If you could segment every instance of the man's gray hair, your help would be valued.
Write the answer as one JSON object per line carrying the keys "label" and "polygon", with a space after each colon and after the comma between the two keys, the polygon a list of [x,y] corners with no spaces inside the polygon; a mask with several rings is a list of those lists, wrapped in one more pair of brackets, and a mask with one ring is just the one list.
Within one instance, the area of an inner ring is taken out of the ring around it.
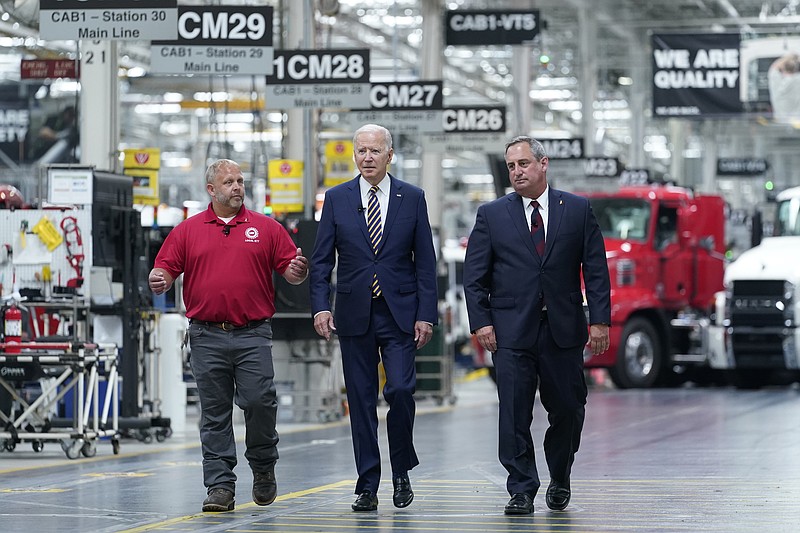
{"label": "man's gray hair", "polygon": [[542,158],[547,157],[546,151],[541,143],[532,137],[523,135],[521,136],[516,136],[506,143],[504,153],[507,153],[509,147],[516,144],[525,143],[529,145],[533,154],[537,161],[541,161]]}
{"label": "man's gray hair", "polygon": [[357,141],[358,136],[363,133],[370,133],[375,132],[380,133],[384,136],[386,151],[392,149],[393,145],[392,136],[388,129],[382,126],[375,124],[366,124],[357,129],[354,134],[353,139],[354,147]]}
{"label": "man's gray hair", "polygon": [[235,161],[228,159],[218,159],[209,165],[206,171],[205,176],[206,183],[213,183],[219,169],[224,166],[234,166],[238,168],[240,166]]}

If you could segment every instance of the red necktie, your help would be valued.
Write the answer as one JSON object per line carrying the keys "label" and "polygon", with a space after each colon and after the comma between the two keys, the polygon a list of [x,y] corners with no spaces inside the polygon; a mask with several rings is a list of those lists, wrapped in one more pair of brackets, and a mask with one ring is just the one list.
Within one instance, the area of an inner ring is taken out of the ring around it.
{"label": "red necktie", "polygon": [[543,257],[545,250],[545,235],[543,219],[539,211],[539,205],[538,201],[534,200],[530,203],[533,209],[531,215],[531,235],[533,239],[534,245],[540,257]]}

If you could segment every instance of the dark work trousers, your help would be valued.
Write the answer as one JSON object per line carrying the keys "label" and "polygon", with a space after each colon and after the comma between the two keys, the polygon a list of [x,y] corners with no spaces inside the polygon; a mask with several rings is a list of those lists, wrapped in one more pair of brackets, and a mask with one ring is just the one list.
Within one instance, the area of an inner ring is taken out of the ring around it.
{"label": "dark work trousers", "polygon": [[530,350],[498,349],[493,358],[496,371],[499,400],[499,460],[508,472],[507,487],[509,494],[526,493],[534,498],[540,486],[535,460],[531,431],[536,390],[538,385],[541,402],[548,415],[549,426],[544,437],[544,452],[551,479],[564,483],[568,482],[574,456],[578,449],[585,416],[585,406],[588,392],[583,373],[583,346],[563,350],[554,344],[547,319],[540,323],[537,344]]}
{"label": "dark work trousers", "polygon": [[236,475],[232,472],[237,462],[237,456],[232,421],[233,401],[244,411],[246,457],[253,472],[264,472],[278,460],[276,423],[277,403],[272,355],[272,328],[269,321],[253,328],[228,331],[212,326],[190,324],[191,365],[197,385],[201,409],[200,436],[202,446],[204,483],[207,489],[224,488],[235,492]]}
{"label": "dark work trousers", "polygon": [[339,336],[347,397],[349,405],[352,438],[358,478],[354,492],[358,494],[367,489],[377,493],[381,474],[381,464],[377,432],[378,428],[377,401],[379,390],[378,363],[382,360],[386,376],[383,395],[389,407],[386,420],[391,465],[393,472],[404,473],[419,464],[413,443],[413,428],[415,413],[415,402],[413,396],[416,383],[415,358],[416,349],[413,335],[400,330],[392,315],[384,298],[372,300],[371,321],[368,330],[364,336]]}

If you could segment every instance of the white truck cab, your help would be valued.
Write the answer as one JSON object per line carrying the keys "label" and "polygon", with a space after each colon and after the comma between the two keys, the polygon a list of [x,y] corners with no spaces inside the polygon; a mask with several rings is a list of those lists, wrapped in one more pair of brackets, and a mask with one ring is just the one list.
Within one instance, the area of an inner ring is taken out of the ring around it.
{"label": "white truck cab", "polygon": [[724,290],[715,295],[715,318],[710,327],[710,341],[709,364],[713,369],[730,369],[735,385],[744,388],[751,388],[787,380],[794,381],[800,377],[800,293],[800,186],[781,191],[776,197],[777,207],[773,236],[765,237],[760,244],[742,253],[737,260],[727,266],[724,277]]}

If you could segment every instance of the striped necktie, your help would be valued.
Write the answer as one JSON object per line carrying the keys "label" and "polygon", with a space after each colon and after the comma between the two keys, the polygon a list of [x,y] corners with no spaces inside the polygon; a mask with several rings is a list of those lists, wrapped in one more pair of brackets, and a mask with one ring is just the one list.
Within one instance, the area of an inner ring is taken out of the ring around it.
{"label": "striped necktie", "polygon": [[[374,185],[369,190],[367,217],[367,222],[369,235],[373,250],[377,255],[378,246],[382,237],[382,229],[380,207],[377,195],[378,187]],[[377,274],[374,273],[371,289],[373,298],[377,298],[381,296],[381,289],[377,278]]]}
{"label": "striped necktie", "polygon": [[530,202],[533,209],[531,213],[531,233],[536,250],[540,257],[543,257],[545,250],[545,235],[543,219],[539,211],[539,205],[538,201],[534,200]]}

